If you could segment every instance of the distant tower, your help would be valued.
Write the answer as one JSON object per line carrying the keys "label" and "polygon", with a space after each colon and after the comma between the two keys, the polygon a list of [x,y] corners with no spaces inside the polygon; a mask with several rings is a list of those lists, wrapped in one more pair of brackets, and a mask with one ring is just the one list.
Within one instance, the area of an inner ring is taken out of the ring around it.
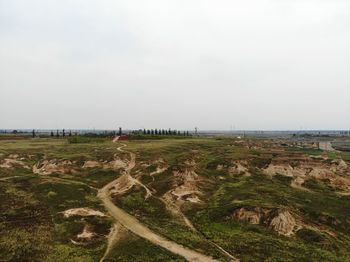
{"label": "distant tower", "polygon": [[199,128],[195,127],[195,134],[197,137],[198,133],[198,129]]}

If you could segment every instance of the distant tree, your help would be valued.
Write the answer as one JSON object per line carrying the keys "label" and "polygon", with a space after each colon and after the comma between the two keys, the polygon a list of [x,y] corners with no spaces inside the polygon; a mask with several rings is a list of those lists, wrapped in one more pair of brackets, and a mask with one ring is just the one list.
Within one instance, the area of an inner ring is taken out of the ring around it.
{"label": "distant tree", "polygon": [[54,137],[54,132],[52,130],[50,135],[52,136],[50,137]]}
{"label": "distant tree", "polygon": [[184,130],[183,132],[183,136],[186,136],[186,132]]}
{"label": "distant tree", "polygon": [[145,130],[144,128],[143,133],[145,136],[147,132],[146,133],[146,129]]}
{"label": "distant tree", "polygon": [[71,129],[69,132],[69,137],[73,136],[72,135]]}
{"label": "distant tree", "polygon": [[158,135],[158,131],[159,130],[155,129],[155,134]]}
{"label": "distant tree", "polygon": [[59,131],[57,129],[56,134],[57,139],[59,136]]}
{"label": "distant tree", "polygon": [[181,135],[181,133],[182,132],[178,131],[178,135]]}
{"label": "distant tree", "polygon": [[151,133],[151,135],[154,135],[154,130],[152,128]]}
{"label": "distant tree", "polygon": [[186,131],[186,136],[189,136],[189,131]]}
{"label": "distant tree", "polygon": [[122,129],[123,128],[119,127],[119,131],[118,135],[121,136],[122,134]]}
{"label": "distant tree", "polygon": [[32,133],[32,137],[35,138],[35,130],[33,128]]}
{"label": "distant tree", "polygon": [[62,136],[65,137],[65,129],[63,129],[62,132]]}
{"label": "distant tree", "polygon": [[151,135],[149,134],[151,133],[149,129],[147,131],[147,135]]}

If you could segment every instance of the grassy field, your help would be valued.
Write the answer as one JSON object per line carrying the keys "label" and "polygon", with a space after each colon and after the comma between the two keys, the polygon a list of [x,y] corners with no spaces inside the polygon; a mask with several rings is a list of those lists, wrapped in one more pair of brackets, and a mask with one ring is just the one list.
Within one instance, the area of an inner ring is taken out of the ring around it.
{"label": "grassy field", "polygon": [[[113,195],[113,202],[155,232],[177,243],[222,261],[231,260],[223,250],[242,261],[350,261],[350,191],[344,186],[350,178],[346,168],[334,171],[334,178],[307,177],[300,188],[291,186],[293,177],[277,173],[272,177],[266,175],[264,170],[277,159],[282,159],[292,166],[309,161],[309,170],[314,165],[334,165],[335,160],[343,159],[350,166],[350,157],[349,153],[325,152],[316,149],[296,147],[292,145],[285,147],[279,141],[250,139],[238,140],[227,138],[171,138],[165,139],[140,139],[121,142],[127,144],[125,149],[136,154],[136,165],[130,173],[139,182],[122,194]],[[113,143],[107,139],[30,139],[26,140],[0,140],[0,261],[99,261],[107,248],[107,237],[114,221],[108,214],[97,196],[97,191],[106,184],[122,176],[130,157],[128,153],[119,151],[120,142]],[[184,261],[184,259],[139,237],[125,229],[114,246],[106,261]],[[234,215],[240,210],[264,210],[271,213],[286,210],[293,216],[297,225],[290,236],[280,234],[271,228],[271,217],[256,224]],[[80,216],[64,217],[64,211],[76,208],[89,208],[103,213],[108,216]],[[79,243],[78,237],[87,225],[94,233],[94,238]],[[145,189],[142,184],[153,193],[147,198]],[[294,163],[299,157],[303,159],[300,163]],[[338,181],[342,182],[342,188],[338,187]],[[187,218],[192,227],[185,223]]]}

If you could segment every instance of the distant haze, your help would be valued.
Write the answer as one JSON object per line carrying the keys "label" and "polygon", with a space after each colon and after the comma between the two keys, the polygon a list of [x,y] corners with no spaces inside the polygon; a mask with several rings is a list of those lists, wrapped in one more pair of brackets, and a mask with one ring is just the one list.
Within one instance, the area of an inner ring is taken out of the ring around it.
{"label": "distant haze", "polygon": [[196,125],[200,130],[209,129],[221,130],[236,129],[350,129],[350,0],[246,0],[238,1],[178,0],[174,1],[108,0],[93,1],[89,0],[0,0],[0,128],[85,128],[114,129],[120,126],[127,128],[162,128],[193,129]]}

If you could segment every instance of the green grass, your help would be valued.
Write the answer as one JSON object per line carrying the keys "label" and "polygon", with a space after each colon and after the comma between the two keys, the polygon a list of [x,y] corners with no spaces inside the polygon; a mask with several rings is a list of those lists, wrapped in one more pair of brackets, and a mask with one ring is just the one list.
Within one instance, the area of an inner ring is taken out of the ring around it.
{"label": "green grass", "polygon": [[[178,136],[159,139],[142,139],[112,143],[109,139],[77,137],[75,142],[65,139],[48,139],[8,140],[0,141],[0,161],[12,153],[25,157],[24,162],[31,166],[41,159],[70,160],[74,162],[76,173],[60,173],[43,176],[34,174],[29,170],[17,166],[13,169],[0,168],[0,184],[0,249],[1,259],[5,261],[98,261],[102,256],[106,247],[106,237],[113,222],[112,218],[63,218],[62,211],[70,208],[87,207],[106,212],[100,201],[96,196],[98,189],[120,176],[121,171],[103,170],[98,168],[82,169],[85,160],[110,161],[117,155],[123,158],[129,158],[128,154],[121,153],[117,149],[122,143],[137,156],[137,167],[132,171],[133,175],[138,171],[145,174],[139,179],[149,187],[155,190],[154,196],[144,201],[145,189],[136,186],[124,195],[112,199],[116,204],[134,216],[151,229],[169,239],[188,247],[222,260],[228,259],[210,243],[218,244],[232,254],[244,261],[350,261],[350,196],[342,196],[326,181],[307,179],[304,185],[309,191],[297,189],[290,186],[291,178],[278,175],[271,179],[262,174],[261,169],[267,166],[274,157],[289,156],[321,155],[326,153],[320,150],[302,148],[285,148],[285,151],[264,147],[248,148],[231,138],[214,139],[210,138],[186,138]],[[201,197],[203,203],[193,205],[185,202],[181,210],[195,226],[198,232],[191,231],[180,218],[169,212],[160,198],[174,186],[173,171],[186,168],[184,162],[189,159],[196,159],[196,172],[203,180],[198,186],[203,193]],[[252,225],[228,218],[237,207],[258,207],[270,208],[286,208],[304,222],[305,226],[292,237],[280,236],[263,225]],[[119,241],[109,257],[109,261],[184,261],[183,259],[136,236],[129,232]],[[80,246],[72,244],[71,239],[81,232],[87,222],[102,237],[90,245]],[[232,176],[228,171],[231,161],[246,160],[249,164],[250,177]],[[155,176],[155,181],[148,175],[157,168],[156,161],[160,158],[164,160],[169,168],[164,172]],[[327,152],[329,159],[341,157],[350,163],[350,153]],[[151,164],[148,168],[142,167],[141,162]],[[217,170],[218,165],[225,166],[221,171]],[[251,138],[250,143],[256,142]]]}

